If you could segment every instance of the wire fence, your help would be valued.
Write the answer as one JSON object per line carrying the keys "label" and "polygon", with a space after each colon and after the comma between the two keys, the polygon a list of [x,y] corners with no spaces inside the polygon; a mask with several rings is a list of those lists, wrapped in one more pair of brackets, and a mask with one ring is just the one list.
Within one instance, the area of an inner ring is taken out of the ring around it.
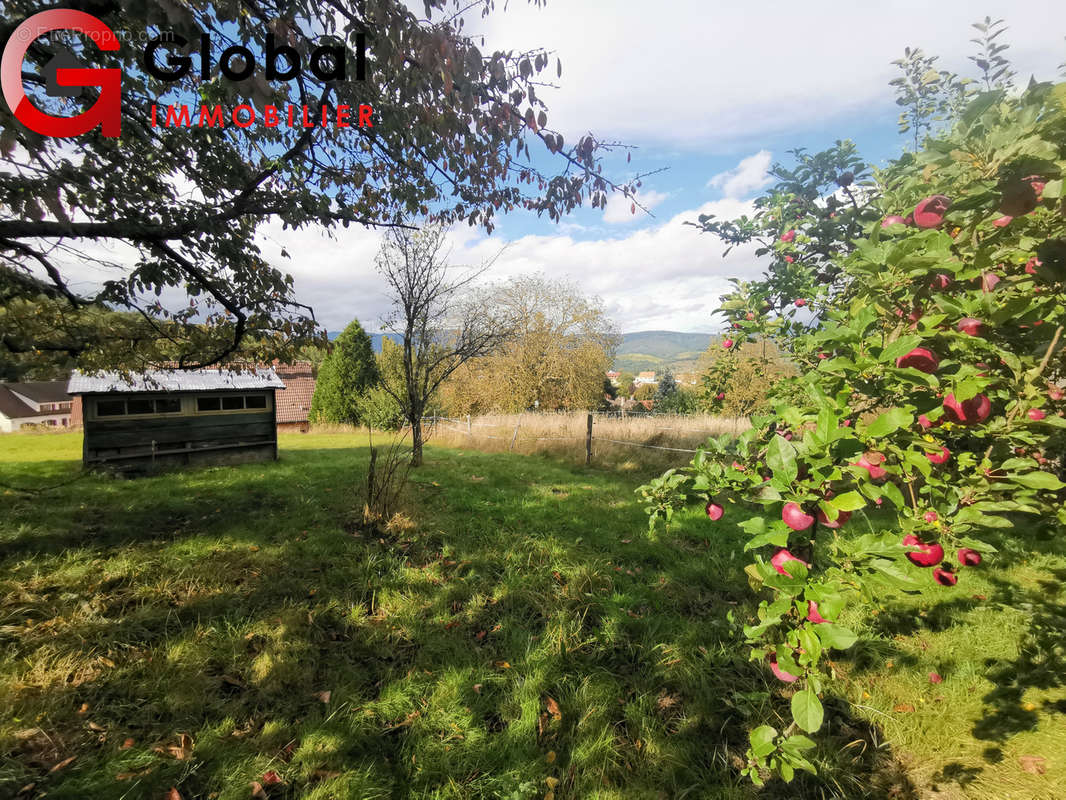
{"label": "wire fence", "polygon": [[[694,447],[674,446],[688,442],[672,442],[668,439],[687,439],[738,433],[742,422],[746,428],[747,421],[709,417],[715,426],[697,427],[695,419],[670,415],[641,414],[624,416],[614,412],[589,412],[580,420],[581,414],[562,414],[538,413],[522,414],[494,421],[488,419],[469,417],[463,418],[432,416],[423,418],[430,432],[439,431],[473,440],[492,440],[506,443],[507,450],[514,450],[522,444],[584,442],[585,464],[591,464],[596,443],[671,453],[694,454],[699,451]],[[553,424],[564,427],[573,427],[581,422],[585,422],[583,435],[529,435],[523,428],[536,428]],[[647,441],[661,437],[669,432],[667,443]],[[605,435],[596,435],[596,427],[608,428]],[[617,438],[631,433],[645,439]]]}

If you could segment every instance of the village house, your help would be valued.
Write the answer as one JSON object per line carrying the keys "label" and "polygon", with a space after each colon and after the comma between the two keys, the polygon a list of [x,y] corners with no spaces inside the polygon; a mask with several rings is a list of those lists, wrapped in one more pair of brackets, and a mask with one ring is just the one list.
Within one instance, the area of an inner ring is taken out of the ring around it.
{"label": "village house", "polygon": [[284,384],[284,388],[276,391],[276,422],[278,432],[308,432],[310,427],[309,418],[311,403],[315,388],[315,380],[311,362],[299,362],[292,364],[281,364],[274,362],[274,371]]}
{"label": "village house", "polygon": [[643,371],[638,374],[634,380],[634,385],[638,386],[648,384],[657,384],[656,373],[653,371]]}
{"label": "village house", "polygon": [[54,427],[67,427],[71,426],[72,398],[67,394],[65,381],[32,381],[17,383],[0,383],[0,432],[9,433],[29,425],[40,425]]}

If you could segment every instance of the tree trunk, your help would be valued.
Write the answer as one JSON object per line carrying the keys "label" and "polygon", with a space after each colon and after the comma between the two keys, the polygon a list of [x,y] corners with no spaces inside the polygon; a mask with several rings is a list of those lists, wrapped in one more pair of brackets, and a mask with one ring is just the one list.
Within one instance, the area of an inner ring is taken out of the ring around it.
{"label": "tree trunk", "polygon": [[417,415],[411,420],[412,442],[412,453],[411,466],[416,467],[421,466],[423,461],[423,440],[421,415]]}

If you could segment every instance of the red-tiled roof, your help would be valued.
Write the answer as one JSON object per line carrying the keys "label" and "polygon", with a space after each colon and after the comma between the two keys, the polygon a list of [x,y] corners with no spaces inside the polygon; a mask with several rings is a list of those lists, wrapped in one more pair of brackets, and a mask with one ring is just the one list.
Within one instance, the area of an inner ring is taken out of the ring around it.
{"label": "red-tiled roof", "polygon": [[274,369],[285,385],[285,389],[276,391],[276,423],[304,422],[308,420],[310,407],[315,385],[311,364],[307,361],[294,364],[275,364]]}

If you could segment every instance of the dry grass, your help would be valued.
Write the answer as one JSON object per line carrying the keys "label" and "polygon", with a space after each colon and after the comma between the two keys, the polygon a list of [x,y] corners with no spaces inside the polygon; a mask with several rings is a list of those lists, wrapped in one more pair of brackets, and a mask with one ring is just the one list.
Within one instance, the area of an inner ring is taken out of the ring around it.
{"label": "dry grass", "polygon": [[[707,415],[693,416],[656,416],[640,415],[621,418],[594,414],[592,464],[632,472],[654,471],[687,462],[692,453],[678,451],[693,450],[709,437],[737,433],[749,427],[748,420]],[[429,440],[439,445],[490,452],[512,451],[527,454],[543,454],[578,463],[584,463],[587,422],[587,412],[561,412],[478,416],[468,420],[438,419],[427,431]]]}

